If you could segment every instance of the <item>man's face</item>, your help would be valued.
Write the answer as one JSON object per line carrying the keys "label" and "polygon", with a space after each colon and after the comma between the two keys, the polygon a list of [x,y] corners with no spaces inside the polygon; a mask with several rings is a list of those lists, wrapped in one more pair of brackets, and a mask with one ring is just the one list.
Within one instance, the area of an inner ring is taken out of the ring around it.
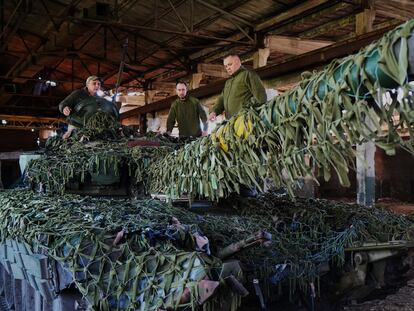
{"label": "man's face", "polygon": [[186,97],[187,92],[187,88],[185,84],[183,83],[178,83],[176,86],[176,92],[178,96],[178,97],[182,99]]}
{"label": "man's face", "polygon": [[231,56],[226,57],[223,61],[224,66],[226,70],[229,75],[232,75],[240,68],[241,64],[240,58],[238,56],[234,56],[230,55]]}
{"label": "man's face", "polygon": [[99,80],[91,80],[93,81],[89,81],[87,85],[88,92],[92,95],[96,95],[97,91],[100,89],[101,83]]}

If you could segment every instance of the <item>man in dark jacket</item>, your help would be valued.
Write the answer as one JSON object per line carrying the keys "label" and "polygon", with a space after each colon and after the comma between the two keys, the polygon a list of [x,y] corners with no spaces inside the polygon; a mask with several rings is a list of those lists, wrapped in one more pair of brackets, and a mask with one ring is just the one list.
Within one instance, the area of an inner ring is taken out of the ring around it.
{"label": "man in dark jacket", "polygon": [[105,95],[101,89],[101,80],[96,76],[91,76],[87,78],[85,87],[74,91],[59,104],[59,109],[67,118],[67,122],[69,123],[68,130],[63,136],[64,139],[68,138],[76,127],[83,127],[88,119],[99,111],[104,112],[117,118],[119,117],[119,113],[118,109],[109,96],[101,97]]}
{"label": "man in dark jacket", "polygon": [[86,87],[74,91],[62,101],[59,105],[59,109],[65,116],[69,116],[73,111],[76,105],[83,100],[88,98],[92,96],[97,96],[97,93],[101,86],[101,81],[99,77],[95,76],[89,76],[86,81]]}
{"label": "man in dark jacket", "polygon": [[209,120],[213,120],[224,111],[227,119],[228,119],[237,114],[243,107],[258,106],[266,102],[266,93],[261,81],[257,74],[247,69],[241,65],[241,61],[238,55],[233,54],[226,56],[223,60],[224,66],[230,77],[226,82],[223,90],[209,116]]}
{"label": "man in dark jacket", "polygon": [[[207,117],[206,113],[199,102],[199,100],[194,97],[187,95],[187,84],[184,82],[178,82],[176,85],[176,91],[178,98],[172,103],[167,120],[167,134],[171,134],[173,128],[176,120],[178,124],[179,134],[180,137],[196,137],[207,135]],[[203,123],[203,131],[200,127],[200,118]]]}
{"label": "man in dark jacket", "polygon": [[[74,91],[69,95],[59,104],[59,108],[60,112],[70,119],[69,117],[73,112],[76,105],[82,101],[91,97],[97,96],[97,93],[101,86],[101,81],[99,77],[95,76],[89,76],[86,81],[86,87],[79,89]],[[63,135],[63,139],[67,139],[71,135],[72,131],[76,128],[73,124],[69,124],[67,132]]]}

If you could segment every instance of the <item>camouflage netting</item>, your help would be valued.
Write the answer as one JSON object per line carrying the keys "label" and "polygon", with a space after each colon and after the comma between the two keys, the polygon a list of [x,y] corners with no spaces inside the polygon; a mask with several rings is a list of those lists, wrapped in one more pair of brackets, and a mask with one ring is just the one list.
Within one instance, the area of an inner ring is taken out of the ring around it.
{"label": "camouflage netting", "polygon": [[[249,267],[252,277],[259,278],[270,298],[276,294],[273,285],[285,284],[291,293],[300,290],[305,291],[310,284],[318,280],[318,270],[320,266],[329,262],[332,268],[341,268],[345,260],[345,251],[347,247],[360,245],[364,242],[383,242],[397,240],[412,240],[413,221],[382,209],[318,200],[292,200],[268,194],[256,199],[241,199],[233,198],[221,203],[227,213],[223,215],[207,214],[203,216],[153,200],[133,201],[83,197],[71,195],[56,197],[35,194],[26,190],[0,192],[0,227],[2,239],[15,239],[29,243],[35,252],[42,248],[53,258],[63,263],[74,276],[76,285],[96,310],[155,310],[170,307],[175,309],[181,306],[196,307],[198,299],[198,282],[206,277],[213,280],[220,280],[221,261],[214,257],[222,247],[246,238],[259,230],[266,230],[272,234],[272,245],[267,248],[254,248],[234,255]],[[204,306],[205,310],[213,310],[226,300],[233,299],[232,311],[240,304],[240,297],[230,293],[223,298],[223,293],[229,293],[222,286],[218,295]],[[203,233],[210,238],[212,257],[198,250],[195,237]],[[187,303],[179,304],[186,287],[190,292],[190,299]],[[170,225],[173,217],[188,225]],[[124,233],[118,243],[113,244],[119,231]]]}
{"label": "camouflage netting", "polygon": [[251,263],[256,277],[264,281],[272,297],[270,284],[277,285],[284,281],[289,280],[289,288],[291,293],[298,289],[306,290],[317,278],[320,267],[329,262],[332,268],[336,267],[340,268],[345,262],[345,248],[360,246],[364,243],[406,240],[410,241],[414,239],[414,223],[412,219],[378,208],[371,208],[354,204],[340,203],[326,200],[304,199],[292,199],[269,193],[255,198],[249,198],[231,197],[220,203],[221,207],[231,207],[227,215],[205,215],[196,218],[191,214],[181,212],[178,216],[183,222],[197,224],[216,246],[227,245],[246,238],[246,236],[260,230],[265,230],[272,234],[272,243],[270,248],[256,248],[239,253],[236,257],[244,263]]}
{"label": "camouflage netting", "polygon": [[0,193],[1,240],[12,239],[28,243],[35,252],[43,251],[63,264],[73,275],[76,286],[88,300],[93,310],[156,310],[169,308],[190,307],[194,309],[198,302],[198,283],[204,279],[211,279],[219,274],[222,261],[197,250],[195,237],[202,235],[196,225],[170,224],[171,218],[178,211],[158,201],[141,201],[115,200],[65,195],[60,197],[39,195],[27,190],[14,190]]}
{"label": "camouflage netting", "polygon": [[127,127],[122,126],[108,114],[97,113],[88,120],[84,128],[76,130],[69,139],[63,140],[57,136],[50,138],[46,145],[46,154],[39,159],[33,160],[28,164],[26,177],[28,181],[45,186],[48,191],[63,194],[69,181],[78,181],[83,182],[91,174],[98,174],[102,175],[111,174],[119,177],[123,169],[133,178],[135,183],[147,183],[147,170],[149,163],[163,157],[178,145],[165,138],[161,137],[156,138],[150,134],[146,137],[140,137],[139,141],[157,141],[158,146],[149,146],[129,147],[128,143],[131,139],[131,130]]}
{"label": "camouflage netting", "polygon": [[[398,145],[414,153],[414,114],[411,85],[408,81],[408,40],[414,27],[414,19],[387,34],[380,40],[370,45],[356,54],[333,62],[323,71],[312,74],[304,74],[304,78],[297,87],[256,109],[244,110],[214,131],[210,136],[200,139],[165,157],[161,163],[155,163],[151,167],[151,188],[153,192],[167,193],[173,197],[186,193],[217,199],[239,191],[241,185],[251,186],[256,185],[260,190],[262,185],[257,181],[262,178],[271,177],[277,186],[286,186],[291,193],[299,178],[308,175],[314,177],[314,167],[318,168],[318,173],[328,180],[334,169],[342,185],[349,186],[348,173],[349,167],[353,167],[355,156],[354,146],[371,140],[389,154],[394,154]],[[403,94],[402,99],[392,95],[388,102],[383,102],[383,94],[399,87]],[[398,131],[408,132],[409,140],[403,140]],[[394,55],[393,46],[399,45],[398,55]]]}

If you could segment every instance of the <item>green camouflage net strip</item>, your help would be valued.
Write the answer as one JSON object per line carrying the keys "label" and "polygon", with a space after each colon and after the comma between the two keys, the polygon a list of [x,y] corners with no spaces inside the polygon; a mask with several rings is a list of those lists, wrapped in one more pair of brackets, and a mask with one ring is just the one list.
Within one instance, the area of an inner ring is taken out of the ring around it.
{"label": "green camouflage net strip", "polygon": [[118,121],[108,114],[97,113],[89,119],[85,127],[75,131],[69,139],[64,140],[56,136],[49,139],[46,146],[46,155],[28,163],[26,179],[31,182],[44,186],[48,191],[60,194],[64,193],[67,183],[73,180],[84,182],[88,174],[112,174],[119,177],[121,171],[125,166],[128,173],[136,183],[147,183],[147,172],[150,162],[162,157],[174,150],[175,144],[166,139],[151,137],[140,137],[141,140],[159,141],[160,146],[152,146],[128,147],[128,142],[131,137],[131,131],[126,127],[121,127]]}
{"label": "green camouflage net strip", "polygon": [[[215,200],[227,196],[233,192],[239,192],[241,184],[250,187],[254,185],[260,190],[263,185],[257,181],[262,178],[271,177],[277,186],[286,186],[291,194],[299,178],[308,175],[314,177],[314,167],[318,167],[318,173],[328,180],[334,169],[342,185],[349,186],[348,169],[354,165],[355,153],[353,145],[371,141],[390,154],[394,154],[396,146],[401,146],[414,154],[414,115],[411,86],[407,81],[408,59],[407,41],[414,26],[413,19],[389,33],[380,40],[370,45],[356,54],[343,59],[334,61],[323,71],[309,75],[295,88],[283,95],[275,98],[257,109],[244,110],[217,129],[208,137],[200,139],[169,155],[161,162],[151,166],[151,191],[165,193],[173,197],[186,193],[194,196],[198,195]],[[379,83],[380,80],[394,89],[400,87],[404,94],[403,100],[397,100],[397,96],[393,97],[390,103],[375,104],[374,99],[379,102],[385,92],[391,90]],[[397,58],[391,49],[396,42],[400,42],[400,52]],[[409,140],[403,140],[397,132],[406,131],[409,135]],[[399,122],[394,121],[397,115]]]}
{"label": "green camouflage net strip", "polygon": [[[199,230],[195,225],[183,226],[168,225],[172,216],[177,214],[177,210],[168,205],[153,200],[141,201],[115,200],[65,195],[60,197],[39,195],[27,190],[13,190],[0,193],[1,239],[13,239],[28,243],[35,252],[42,251],[64,265],[73,275],[77,287],[90,303],[93,310],[153,310],[188,307],[194,310],[198,302],[198,282],[206,278],[212,279],[212,273],[217,275],[221,268],[221,260],[196,251],[196,245],[193,234]],[[114,243],[117,233],[123,232],[123,237],[118,243]],[[179,301],[187,295],[188,301]]]}

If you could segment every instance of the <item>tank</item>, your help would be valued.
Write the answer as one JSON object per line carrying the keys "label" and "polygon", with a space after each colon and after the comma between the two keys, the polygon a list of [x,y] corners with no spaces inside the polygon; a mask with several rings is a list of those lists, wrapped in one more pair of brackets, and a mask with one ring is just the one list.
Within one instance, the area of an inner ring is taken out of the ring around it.
{"label": "tank", "polygon": [[[413,21],[409,21],[356,55],[334,62],[320,73],[306,74],[298,87],[260,107],[245,110],[216,129],[210,136],[191,141],[180,141],[157,135],[140,135],[119,124],[116,113],[98,101],[81,105],[88,108],[77,130],[66,140],[56,137],[49,140],[43,155],[29,163],[26,169],[27,188],[0,192],[0,247],[1,277],[5,308],[16,310],[160,310],[201,309],[206,310],[339,309],[343,304],[368,298],[376,292],[394,289],[405,282],[404,275],[409,270],[413,246],[413,219],[383,209],[314,199],[302,199],[294,197],[302,176],[317,177],[313,165],[327,179],[335,172],[343,184],[348,184],[347,172],[353,160],[355,144],[373,141],[391,155],[397,145],[413,150],[411,141],[403,141],[397,133],[402,129],[412,130],[414,121],[409,78],[411,74]],[[403,96],[386,103],[378,96],[393,88],[403,89]],[[394,124],[389,120],[398,112],[400,122]],[[249,190],[254,188],[261,193],[257,196]]]}

